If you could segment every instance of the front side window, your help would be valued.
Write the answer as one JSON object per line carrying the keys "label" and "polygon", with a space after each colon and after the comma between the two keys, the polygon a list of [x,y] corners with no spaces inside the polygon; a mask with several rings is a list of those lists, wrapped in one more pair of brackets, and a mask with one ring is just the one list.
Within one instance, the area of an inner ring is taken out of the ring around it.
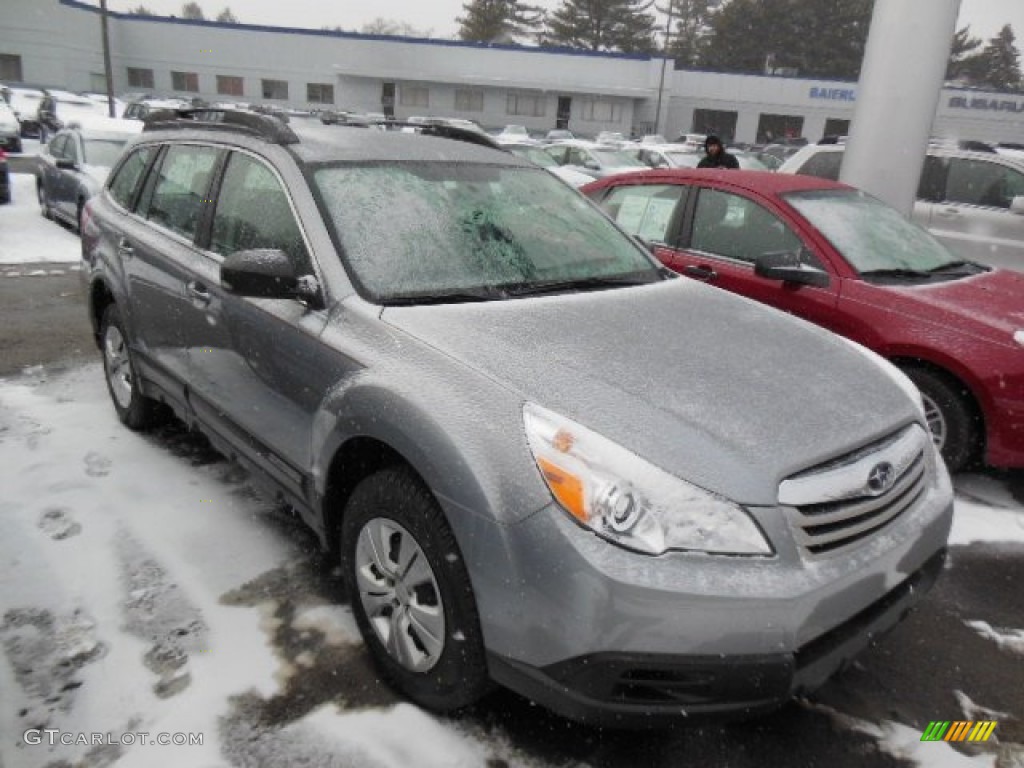
{"label": "front side window", "polygon": [[210,250],[225,256],[237,251],[257,248],[278,249],[287,253],[300,272],[309,272],[309,258],[300,229],[290,206],[284,189],[277,178],[267,166],[250,156],[236,152],[229,159],[220,188],[213,222]]}
{"label": "front side window", "polygon": [[118,168],[109,185],[110,194],[117,203],[126,209],[130,209],[134,198],[136,189],[154,151],[152,147],[142,147],[132,152]]}
{"label": "front side window", "polygon": [[751,263],[763,254],[776,252],[799,253],[802,245],[800,240],[781,219],[758,203],[747,198],[713,189],[701,189],[694,214],[691,244],[692,249]]}
{"label": "front side window", "polygon": [[193,239],[203,210],[208,201],[209,184],[219,151],[211,147],[192,145],[174,145],[168,148],[157,171],[151,174],[139,206],[139,213],[155,223],[165,227],[189,239]]}
{"label": "front side window", "polygon": [[686,188],[678,185],[637,185],[615,187],[600,204],[624,230],[648,242],[661,243],[670,243],[669,230],[673,215]]}
{"label": "front side window", "polygon": [[315,171],[315,183],[321,192],[347,264],[357,282],[376,302],[428,301],[450,296],[496,299],[525,294],[570,281],[654,281],[662,279],[651,257],[618,231],[612,223],[579,194],[544,170],[449,163],[405,163],[385,166],[328,166]]}

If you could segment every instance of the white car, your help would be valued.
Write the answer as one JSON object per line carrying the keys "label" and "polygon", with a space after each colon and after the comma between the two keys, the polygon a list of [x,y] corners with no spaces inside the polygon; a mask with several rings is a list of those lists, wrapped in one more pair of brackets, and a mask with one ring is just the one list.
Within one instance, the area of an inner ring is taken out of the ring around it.
{"label": "white car", "polygon": [[503,148],[518,156],[528,160],[548,171],[574,188],[578,188],[594,180],[593,176],[584,173],[570,166],[560,166],[551,155],[535,143],[516,142],[510,143],[499,142]]}
{"label": "white car", "polygon": [[[961,258],[1024,272],[1024,158],[993,152],[978,152],[933,145],[928,148],[912,216],[914,221],[928,230]],[[777,170],[781,173],[797,173],[838,180],[844,149],[842,144],[807,145],[786,160]]]}
{"label": "white car", "polygon": [[577,140],[549,145],[543,148],[560,166],[567,166],[594,179],[602,178],[619,173],[644,170],[648,167],[635,158],[629,151],[619,149],[618,147]]}
{"label": "white car", "polygon": [[22,150],[22,144],[20,134],[20,123],[13,109],[4,101],[0,99],[0,148],[6,149],[7,151],[20,153]]}

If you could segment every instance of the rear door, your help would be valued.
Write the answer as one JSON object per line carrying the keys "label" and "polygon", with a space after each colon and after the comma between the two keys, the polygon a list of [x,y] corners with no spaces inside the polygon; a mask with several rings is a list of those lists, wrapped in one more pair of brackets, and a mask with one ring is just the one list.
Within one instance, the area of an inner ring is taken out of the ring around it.
{"label": "rear door", "polygon": [[187,286],[202,255],[193,243],[208,205],[210,184],[224,151],[215,146],[187,143],[168,145],[148,176],[136,209],[136,219],[126,225],[116,245],[121,258],[131,294],[132,323],[140,364],[146,368],[145,375],[178,401],[182,399],[190,374],[184,340],[191,324],[206,320],[194,311],[194,298],[188,294]]}

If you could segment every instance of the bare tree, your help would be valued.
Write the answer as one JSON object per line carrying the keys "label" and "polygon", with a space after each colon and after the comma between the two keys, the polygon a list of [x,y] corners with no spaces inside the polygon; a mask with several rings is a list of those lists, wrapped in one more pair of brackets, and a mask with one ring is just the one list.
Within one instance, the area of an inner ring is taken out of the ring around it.
{"label": "bare tree", "polygon": [[225,7],[216,18],[216,22],[236,24],[240,22],[234,15],[230,9],[230,7]]}
{"label": "bare tree", "polygon": [[185,19],[198,20],[205,20],[205,17],[201,7],[197,2],[188,2],[182,5],[181,17]]}

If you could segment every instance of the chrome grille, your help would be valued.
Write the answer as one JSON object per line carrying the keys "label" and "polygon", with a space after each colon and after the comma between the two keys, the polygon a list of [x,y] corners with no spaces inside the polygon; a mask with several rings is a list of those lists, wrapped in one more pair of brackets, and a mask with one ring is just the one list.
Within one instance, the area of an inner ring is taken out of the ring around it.
{"label": "chrome grille", "polygon": [[[803,551],[812,555],[827,554],[864,540],[887,525],[913,506],[925,491],[930,463],[926,454],[930,447],[924,430],[914,425],[887,439],[828,464],[796,475],[780,484],[779,501],[786,505],[795,540]],[[877,476],[879,468],[885,468],[889,485],[878,488]]]}

